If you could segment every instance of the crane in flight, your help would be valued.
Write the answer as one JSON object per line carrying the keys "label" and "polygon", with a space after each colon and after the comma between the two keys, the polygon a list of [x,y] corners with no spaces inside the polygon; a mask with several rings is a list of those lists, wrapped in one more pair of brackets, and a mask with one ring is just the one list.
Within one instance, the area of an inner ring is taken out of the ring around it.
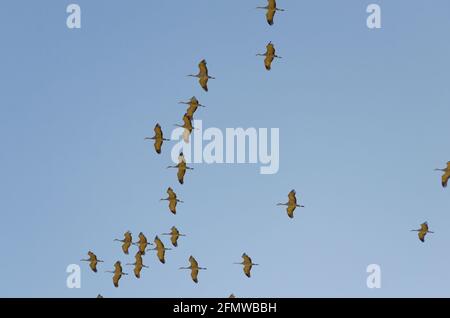
{"label": "crane in flight", "polygon": [[172,250],[169,248],[165,248],[165,247],[163,243],[159,238],[157,235],[154,240],[154,243],[156,247],[148,250],[156,250],[157,252],[157,256],[161,263],[165,264],[165,251],[168,250]]}
{"label": "crane in flight", "polygon": [[183,134],[183,139],[185,143],[189,143],[189,138],[191,134],[193,129],[195,129],[192,124],[192,119],[186,112],[183,116],[183,125],[175,124],[176,127],[180,127],[184,129]]}
{"label": "crane in flight", "polygon": [[137,245],[139,249],[139,252],[143,255],[145,255],[145,252],[148,245],[153,245],[150,243],[148,243],[148,241],[145,235],[141,232],[140,232],[138,236],[139,238],[138,242],[133,243],[133,245]]}
{"label": "crane in flight", "polygon": [[167,198],[163,198],[159,200],[162,201],[169,201],[169,210],[174,214],[176,214],[176,209],[177,203],[184,203],[184,202],[178,199],[176,194],[171,187],[169,187],[166,192],[167,192],[168,196]]}
{"label": "crane in flight", "polygon": [[268,2],[267,6],[263,7],[257,7],[257,9],[263,9],[267,10],[266,15],[266,19],[268,24],[272,26],[274,23],[274,17],[277,11],[286,11],[283,9],[281,9],[277,7],[276,0],[268,0]]}
{"label": "crane in flight", "polygon": [[425,222],[421,224],[421,228],[416,230],[412,230],[410,231],[414,231],[418,232],[418,236],[420,241],[424,242],[425,241],[425,237],[427,233],[435,233],[431,231],[429,231],[429,228],[427,222]]}
{"label": "crane in flight", "polygon": [[121,279],[122,275],[128,275],[128,274],[123,272],[122,268],[121,263],[122,262],[118,261],[114,264],[114,271],[106,271],[106,272],[115,274],[113,276],[113,283],[116,288],[120,287],[119,286],[119,280]]}
{"label": "crane in flight", "polygon": [[134,266],[134,273],[137,279],[138,278],[139,280],[141,271],[144,268],[149,268],[149,267],[143,264],[142,252],[138,251],[135,256],[135,262],[126,264],[126,265],[130,265]]}
{"label": "crane in flight", "polygon": [[237,263],[233,263],[235,264],[244,265],[243,270],[246,276],[250,278],[251,276],[251,272],[252,266],[256,266],[260,264],[257,264],[253,263],[251,258],[245,253],[242,254],[243,262]]}
{"label": "crane in flight", "polygon": [[93,252],[89,251],[88,250],[88,254],[89,258],[87,259],[81,259],[81,261],[84,261],[89,262],[89,265],[92,271],[96,273],[97,271],[97,264],[100,262],[105,262],[103,261],[98,259],[96,255]]}
{"label": "crane in flight", "polygon": [[188,110],[187,108],[186,114],[191,121],[193,120],[194,113],[197,111],[198,107],[206,107],[206,106],[199,103],[198,99],[194,96],[187,102],[180,101],[179,104],[184,104],[189,105]]}
{"label": "crane in flight", "polygon": [[148,140],[154,140],[154,145],[155,151],[159,154],[161,154],[161,149],[164,141],[170,141],[170,139],[167,139],[163,137],[163,133],[160,125],[158,122],[154,128],[154,130],[155,136],[151,137],[146,137],[143,139]]}
{"label": "crane in flight", "polygon": [[184,184],[184,177],[187,169],[188,170],[195,170],[192,168],[187,166],[186,161],[182,152],[181,151],[179,158],[179,163],[175,166],[168,166],[167,168],[178,168],[177,177],[180,184]]}
{"label": "crane in flight", "polygon": [[199,267],[198,263],[195,258],[191,255],[189,258],[190,266],[188,267],[181,267],[178,269],[187,269],[191,270],[191,276],[192,280],[196,283],[198,283],[198,276],[199,270],[205,270],[208,268]]}
{"label": "crane in flight", "polygon": [[178,243],[177,243],[180,236],[187,236],[184,234],[180,234],[179,230],[174,226],[172,226],[171,231],[170,233],[164,233],[161,235],[170,235],[171,237],[171,242],[174,247],[177,247],[178,245]]}
{"label": "crane in flight", "polygon": [[265,56],[264,63],[266,70],[270,71],[271,70],[271,66],[274,59],[277,58],[281,59],[283,57],[276,55],[276,51],[274,46],[272,42],[269,42],[266,47],[266,52],[262,54],[255,54],[258,56]]}
{"label": "crane in flight", "polygon": [[441,171],[445,173],[442,176],[442,187],[446,188],[448,183],[448,181],[450,178],[450,161],[448,162],[447,163],[447,167],[443,169],[435,169],[435,171]]}
{"label": "crane in flight", "polygon": [[208,68],[207,67],[207,63],[205,59],[204,59],[199,63],[198,68],[199,66],[199,73],[197,74],[191,74],[187,76],[194,77],[195,77],[199,79],[199,83],[202,88],[207,92],[208,90],[208,86],[207,86],[209,78],[210,79],[216,79],[213,77],[209,76]]}
{"label": "crane in flight", "polygon": [[288,202],[286,203],[278,203],[277,206],[287,206],[286,210],[289,217],[292,218],[294,217],[294,211],[296,208],[297,207],[305,207],[302,205],[298,205],[297,202],[296,196],[296,192],[295,190],[291,190],[288,195]]}
{"label": "crane in flight", "polygon": [[114,239],[114,241],[118,241],[123,243],[122,245],[122,249],[124,253],[124,254],[128,255],[129,253],[129,247],[133,244],[132,239],[132,233],[129,231],[128,231],[124,233],[124,239],[122,240],[118,239]]}

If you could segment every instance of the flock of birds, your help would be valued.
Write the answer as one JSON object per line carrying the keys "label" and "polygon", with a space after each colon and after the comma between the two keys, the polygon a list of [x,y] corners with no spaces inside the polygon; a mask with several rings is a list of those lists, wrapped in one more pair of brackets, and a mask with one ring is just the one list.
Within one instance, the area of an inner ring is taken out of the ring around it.
{"label": "flock of birds", "polygon": [[[132,233],[128,231],[123,234],[123,239],[115,239],[114,241],[122,242],[122,250],[125,255],[129,255],[129,250],[131,246],[137,246],[138,250],[135,255],[135,262],[124,264],[128,266],[134,266],[134,274],[136,278],[140,279],[142,269],[147,268],[143,261],[143,256],[149,251],[156,251],[157,257],[162,264],[165,264],[165,252],[172,249],[166,247],[159,237],[155,236],[153,243],[149,243],[145,235],[140,231],[137,242],[133,242]],[[200,103],[195,96],[188,101],[179,103],[188,105],[188,108],[183,116],[183,125],[175,125],[184,128],[183,139],[187,144],[194,128],[192,124],[195,113],[199,107],[207,107]],[[207,62],[203,59],[198,66],[199,70],[198,74],[192,74],[187,76],[198,78],[199,83],[205,92],[208,92],[208,81],[215,78],[210,76],[208,71]],[[161,127],[158,122],[154,128],[154,137],[146,137],[145,140],[153,140],[156,153],[161,155],[163,142],[171,140],[165,138]],[[295,209],[304,206],[297,203],[296,190],[291,190],[288,195],[288,202],[284,203],[278,203],[277,206],[286,206],[286,211],[289,218],[293,218]],[[175,166],[168,166],[167,168],[177,168],[177,178],[180,184],[184,184],[184,178],[187,170],[193,170],[193,168],[187,166],[185,158],[181,151],[178,158],[178,164]],[[273,43],[269,42],[266,47],[266,52],[256,56],[265,56],[264,63],[266,69],[270,72],[272,63],[275,58],[282,58],[277,55]],[[192,281],[198,283],[199,270],[206,270],[207,268],[199,266],[198,261],[191,255],[188,260],[190,265],[178,269],[190,270]],[[277,11],[285,11],[282,9],[278,8],[275,0],[268,0],[267,6],[256,8],[266,10],[266,15],[267,23],[272,26],[274,23],[274,17]],[[168,198],[162,198],[161,201],[168,201],[169,212],[177,214],[177,204],[184,202],[178,199],[177,195],[170,186],[167,190]],[[113,274],[112,282],[115,287],[119,287],[119,282],[122,276],[129,274],[124,272],[120,261],[116,261],[114,267],[114,271],[105,271]],[[250,278],[252,267],[258,265],[253,262],[250,256],[245,253],[242,253],[242,262],[233,263],[243,265],[243,271],[246,276]],[[170,232],[161,234],[165,236],[170,236],[170,240],[173,247],[177,247],[179,238],[187,235],[178,232],[180,231],[173,225]],[[98,259],[96,255],[90,250],[88,253],[89,258],[80,260],[88,262],[90,267],[93,272],[97,272],[97,264],[105,261]],[[420,241],[424,242],[426,234],[432,233],[429,229],[427,222],[423,222],[419,228],[411,231],[417,231]],[[442,171],[442,186],[445,188],[450,177],[450,160],[445,169],[434,169],[437,171]],[[228,297],[235,298],[234,293]],[[152,244],[155,248],[147,248]],[[98,294],[98,298],[104,297]]]}

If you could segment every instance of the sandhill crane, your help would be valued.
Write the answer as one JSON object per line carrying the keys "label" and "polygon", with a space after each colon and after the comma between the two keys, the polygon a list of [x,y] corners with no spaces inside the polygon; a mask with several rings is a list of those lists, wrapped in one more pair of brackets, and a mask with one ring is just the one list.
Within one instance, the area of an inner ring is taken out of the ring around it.
{"label": "sandhill crane", "polygon": [[172,226],[171,231],[170,233],[164,233],[161,235],[170,235],[171,237],[171,242],[174,247],[176,247],[178,246],[177,242],[180,236],[187,236],[184,234],[180,234],[179,230],[174,226]]}
{"label": "sandhill crane", "polygon": [[250,278],[251,276],[251,272],[252,266],[260,265],[252,262],[252,259],[245,253],[242,254],[243,262],[237,263],[233,263],[236,264],[244,265],[243,270],[246,276]]}
{"label": "sandhill crane", "polygon": [[199,73],[197,74],[191,74],[187,76],[194,77],[195,77],[199,79],[199,82],[201,86],[206,92],[208,91],[208,87],[207,84],[209,79],[216,79],[213,77],[209,76],[208,72],[207,63],[205,59],[204,59],[199,63],[198,68],[199,66]]}
{"label": "sandhill crane", "polygon": [[163,137],[163,133],[160,125],[158,122],[154,128],[155,136],[151,137],[146,137],[145,140],[154,140],[154,145],[155,151],[159,154],[161,154],[161,150],[163,142],[164,141],[170,141],[170,139],[166,139]]}
{"label": "sandhill crane", "polygon": [[183,153],[181,151],[179,158],[179,163],[175,166],[169,166],[166,168],[177,168],[178,170],[177,174],[178,180],[180,184],[184,184],[184,177],[187,169],[188,170],[195,170],[192,168],[187,166]]}
{"label": "sandhill crane", "polygon": [[134,273],[137,279],[138,278],[139,280],[140,276],[140,273],[142,269],[143,268],[147,268],[149,267],[143,264],[142,253],[139,251],[138,251],[135,256],[135,262],[133,263],[128,263],[125,265],[131,265],[135,266],[134,269]]}
{"label": "sandhill crane", "polygon": [[410,231],[414,231],[418,232],[418,236],[420,241],[424,242],[425,241],[425,237],[427,233],[434,233],[434,232],[427,230],[429,229],[428,226],[427,222],[425,222],[421,224],[421,228],[416,230],[412,230]]}
{"label": "sandhill crane", "polygon": [[267,10],[266,17],[267,21],[269,25],[273,25],[274,23],[274,18],[276,11],[286,11],[283,9],[277,8],[276,1],[274,0],[268,0],[268,5],[264,7],[257,7],[257,9],[263,9]]}
{"label": "sandhill crane", "polygon": [[441,171],[445,173],[442,176],[442,185],[444,188],[447,187],[448,180],[450,179],[450,161],[448,162],[447,163],[447,167],[443,169],[435,169],[435,171]]}
{"label": "sandhill crane", "polygon": [[176,194],[170,186],[167,190],[168,198],[163,199],[165,198],[160,199],[160,201],[164,201],[165,200],[169,201],[169,210],[174,214],[176,214],[176,209],[177,203],[184,203],[184,202],[178,199]]}
{"label": "sandhill crane", "polygon": [[191,271],[191,276],[192,280],[196,283],[198,283],[198,276],[199,270],[205,270],[208,268],[199,267],[197,262],[196,259],[192,256],[189,257],[190,266],[188,267],[181,267],[178,269],[190,269]]}
{"label": "sandhill crane", "polygon": [[132,235],[130,231],[126,231],[128,232],[124,233],[124,240],[116,239],[113,241],[118,241],[123,243],[122,245],[122,249],[124,253],[124,254],[128,255],[129,253],[129,247],[133,244],[132,239]]}
{"label": "sandhill crane", "polygon": [[148,243],[148,241],[145,235],[141,232],[140,232],[138,236],[140,241],[133,243],[133,245],[137,245],[139,249],[139,252],[143,255],[145,255],[145,252],[148,245],[153,245],[150,243]]}
{"label": "sandhill crane", "polygon": [[156,250],[157,252],[157,256],[161,263],[165,264],[165,251],[168,250],[172,250],[169,248],[165,248],[164,244],[163,243],[159,238],[157,235],[154,240],[154,245],[155,243],[156,247],[148,250]]}
{"label": "sandhill crane", "polygon": [[288,202],[286,203],[279,203],[276,205],[281,206],[287,206],[287,208],[286,210],[289,217],[292,218],[294,217],[294,214],[293,214],[296,207],[305,207],[302,205],[298,205],[297,202],[296,196],[296,192],[295,190],[291,190],[288,195]]}
{"label": "sandhill crane", "polygon": [[101,260],[98,260],[97,256],[92,252],[90,251],[88,251],[88,254],[89,258],[87,259],[83,259],[80,261],[85,261],[89,262],[89,265],[92,271],[96,273],[97,271],[97,264],[100,262],[105,262]]}
{"label": "sandhill crane", "polygon": [[107,271],[105,272],[112,273],[113,273],[113,283],[116,288],[119,287],[119,280],[121,279],[122,275],[128,275],[128,274],[123,272],[122,268],[121,263],[122,262],[118,261],[114,264],[114,271]]}
{"label": "sandhill crane", "polygon": [[175,124],[175,126],[179,127],[184,128],[183,135],[183,139],[185,143],[189,143],[189,138],[191,134],[193,129],[195,129],[192,124],[192,119],[186,112],[183,116],[183,125]]}
{"label": "sandhill crane", "polygon": [[197,111],[198,107],[207,107],[204,105],[200,104],[196,97],[194,95],[188,102],[184,102],[182,101],[178,103],[180,104],[184,104],[189,105],[188,110],[187,108],[186,114],[190,120],[193,120],[193,116],[196,111]]}
{"label": "sandhill crane", "polygon": [[275,57],[276,58],[283,58],[277,55],[276,56],[276,51],[274,46],[272,42],[269,42],[266,47],[266,52],[262,54],[255,54],[258,56],[265,56],[264,63],[266,70],[270,71],[271,69],[271,65]]}

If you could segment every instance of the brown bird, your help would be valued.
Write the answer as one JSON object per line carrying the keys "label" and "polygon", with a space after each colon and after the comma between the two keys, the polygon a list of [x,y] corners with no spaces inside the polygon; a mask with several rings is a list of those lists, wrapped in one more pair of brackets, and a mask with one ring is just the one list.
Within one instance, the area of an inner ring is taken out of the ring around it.
{"label": "brown bird", "polygon": [[199,267],[197,262],[196,259],[192,256],[189,257],[190,266],[188,267],[181,267],[178,269],[190,269],[191,271],[191,276],[192,280],[196,283],[198,283],[198,276],[199,270],[205,270],[208,268]]}
{"label": "brown bird", "polygon": [[199,79],[199,82],[202,88],[206,91],[208,91],[208,87],[207,84],[209,79],[216,79],[213,77],[209,76],[208,72],[207,63],[205,59],[204,59],[199,63],[198,68],[199,66],[199,73],[197,74],[192,74],[187,76],[194,77],[195,77]]}
{"label": "brown bird", "polygon": [[121,263],[120,261],[117,261],[114,265],[115,270],[113,271],[107,271],[105,272],[113,273],[113,283],[116,288],[120,287],[119,286],[119,280],[121,279],[122,275],[128,275],[128,274],[123,272],[122,268]]}
{"label": "brown bird", "polygon": [[177,174],[178,180],[180,184],[184,184],[184,177],[187,169],[188,170],[194,170],[194,169],[187,166],[183,153],[181,151],[179,158],[179,163],[175,166],[169,166],[166,168],[177,168],[178,170]]}
{"label": "brown bird", "polygon": [[129,253],[129,247],[133,244],[132,239],[132,235],[130,231],[126,231],[128,232],[124,233],[124,239],[122,240],[116,239],[113,241],[118,241],[123,243],[122,245],[122,249],[124,253],[124,254],[128,255]]}
{"label": "brown bird", "polygon": [[294,217],[294,211],[296,208],[297,207],[305,207],[302,205],[298,205],[297,202],[296,196],[296,192],[295,190],[291,190],[288,195],[288,202],[286,203],[278,203],[277,206],[287,206],[286,210],[289,217],[292,218]]}
{"label": "brown bird", "polygon": [[271,69],[271,65],[275,57],[276,58],[281,58],[279,59],[283,58],[277,55],[276,56],[276,51],[274,45],[271,43],[273,42],[269,42],[266,47],[266,52],[263,54],[255,54],[258,56],[265,56],[264,63],[266,70],[270,71]]}
{"label": "brown bird", "polygon": [[170,235],[171,237],[171,242],[174,247],[177,247],[178,245],[178,243],[177,242],[180,236],[186,236],[185,234],[181,234],[175,226],[173,226],[170,233],[164,233],[161,235]]}
{"label": "brown bird", "polygon": [[178,199],[176,194],[170,186],[167,190],[168,198],[164,198],[160,199],[160,201],[164,201],[165,200],[169,201],[169,210],[174,214],[176,214],[176,209],[177,203],[184,203],[184,202]]}
{"label": "brown bird", "polygon": [[435,169],[435,171],[441,171],[445,173],[442,176],[442,185],[445,189],[447,186],[448,181],[450,178],[450,161],[448,162],[447,163],[447,167],[443,169]]}
{"label": "brown bird", "polygon": [[148,250],[156,250],[157,252],[157,256],[161,263],[165,264],[165,251],[168,250],[172,250],[169,248],[165,248],[164,244],[163,243],[159,238],[157,235],[154,240],[154,245],[155,243],[156,247]]}
{"label": "brown bird", "polygon": [[134,269],[134,273],[137,279],[138,278],[139,280],[141,271],[144,268],[149,268],[149,267],[143,264],[142,252],[138,251],[135,256],[135,263],[129,263],[125,265],[130,265],[135,266]]}
{"label": "brown bird", "polygon": [[257,7],[257,9],[263,9],[267,10],[266,15],[266,19],[269,25],[273,25],[274,23],[274,17],[276,12],[279,11],[284,11],[286,10],[277,8],[276,1],[274,0],[268,0],[268,5],[264,7]]}
{"label": "brown bird", "polygon": [[153,245],[150,243],[148,243],[148,241],[145,235],[141,232],[140,232],[138,236],[140,241],[133,243],[133,245],[137,245],[139,249],[139,252],[143,255],[145,255],[145,252],[148,245]]}
{"label": "brown bird", "polygon": [[418,232],[418,236],[420,241],[424,242],[425,241],[425,237],[427,233],[434,233],[434,232],[427,230],[429,229],[428,226],[427,222],[425,222],[421,224],[421,228],[417,230],[412,230],[410,231],[414,231]]}
{"label": "brown bird", "polygon": [[88,254],[89,258],[87,259],[83,259],[80,261],[85,261],[89,262],[89,265],[92,271],[96,273],[97,271],[97,264],[100,262],[105,262],[101,260],[98,260],[97,256],[92,252],[90,251],[88,251]]}
{"label": "brown bird", "polygon": [[236,264],[244,265],[243,270],[246,276],[250,278],[251,276],[251,272],[252,266],[260,265],[252,262],[252,259],[245,253],[242,254],[243,262],[237,263],[233,263]]}
{"label": "brown bird", "polygon": [[145,140],[154,140],[154,145],[155,151],[159,154],[161,154],[161,150],[163,143],[163,141],[170,141],[170,139],[166,139],[163,137],[163,133],[160,125],[158,122],[154,128],[155,136],[153,137],[146,137]]}
{"label": "brown bird", "polygon": [[174,124],[178,127],[184,128],[183,135],[183,139],[185,143],[189,143],[189,138],[191,134],[193,129],[195,129],[192,124],[192,119],[186,112],[183,116],[183,125]]}
{"label": "brown bird", "polygon": [[189,105],[189,106],[186,112],[187,117],[192,121],[193,119],[194,113],[197,111],[198,107],[207,107],[204,105],[200,104],[196,97],[194,95],[188,102],[184,102],[182,101],[178,103],[180,104],[184,104]]}

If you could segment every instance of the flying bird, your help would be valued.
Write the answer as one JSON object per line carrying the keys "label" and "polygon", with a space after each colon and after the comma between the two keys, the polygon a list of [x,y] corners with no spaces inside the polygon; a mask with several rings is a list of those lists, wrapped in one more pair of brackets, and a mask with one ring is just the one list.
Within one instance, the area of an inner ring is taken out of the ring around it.
{"label": "flying bird", "polygon": [[139,252],[143,255],[145,255],[145,252],[148,245],[153,245],[150,243],[148,243],[148,241],[145,235],[141,232],[140,232],[138,236],[140,241],[133,243],[133,245],[137,245],[139,249]]}
{"label": "flying bird", "polygon": [[244,265],[243,270],[246,276],[250,278],[251,276],[251,272],[252,266],[260,265],[252,262],[252,259],[245,253],[242,254],[243,262],[237,263],[233,263],[235,264]]}
{"label": "flying bird", "polygon": [[182,152],[181,151],[179,158],[179,163],[175,166],[168,166],[167,168],[178,168],[177,177],[180,184],[184,184],[184,177],[187,169],[188,170],[195,170],[192,168],[187,166],[186,161]]}
{"label": "flying bird", "polygon": [[184,128],[183,135],[183,139],[185,143],[189,143],[189,138],[194,128],[192,124],[192,117],[190,117],[186,112],[183,116],[183,125],[175,124],[175,126],[179,127]]}
{"label": "flying bird", "polygon": [[165,251],[168,250],[172,250],[169,248],[165,248],[165,247],[163,243],[159,238],[157,235],[154,240],[154,243],[156,247],[148,250],[156,250],[157,252],[157,256],[161,263],[165,264]]}
{"label": "flying bird", "polygon": [[208,268],[199,267],[197,262],[196,259],[192,256],[189,257],[190,266],[188,267],[181,267],[178,269],[190,269],[191,271],[191,276],[192,280],[196,283],[198,283],[198,276],[199,270],[205,270]]}
{"label": "flying bird", "polygon": [[255,54],[258,56],[265,56],[264,63],[266,70],[270,71],[271,69],[271,65],[274,59],[277,58],[283,58],[277,55],[276,56],[276,51],[274,45],[271,43],[273,42],[269,42],[266,47],[266,52],[262,54]]}
{"label": "flying bird", "polygon": [[264,7],[257,7],[257,9],[263,9],[267,10],[266,14],[266,18],[269,25],[273,25],[274,23],[274,17],[276,12],[279,11],[286,11],[283,9],[277,8],[276,1],[277,0],[268,0],[268,5]]}
{"label": "flying bird", "polygon": [[92,271],[96,273],[97,271],[97,264],[100,262],[105,262],[101,260],[98,260],[97,256],[92,252],[90,251],[88,251],[88,254],[89,258],[87,259],[83,259],[80,261],[85,261],[89,262],[89,265]]}
{"label": "flying bird", "polygon": [[171,237],[171,242],[174,247],[177,247],[178,245],[178,243],[177,242],[180,236],[187,236],[184,234],[180,234],[179,230],[174,226],[173,226],[170,233],[164,233],[161,235],[170,235]]}
{"label": "flying bird", "polygon": [[116,288],[120,287],[119,286],[119,280],[121,279],[122,275],[128,275],[128,274],[123,272],[122,268],[121,263],[122,262],[118,261],[114,264],[114,271],[107,271],[105,272],[113,273],[113,283]]}
{"label": "flying bird", "polygon": [[288,202],[286,203],[278,203],[277,206],[287,206],[286,210],[289,217],[292,218],[294,217],[294,211],[296,208],[297,207],[305,207],[302,205],[298,205],[297,202],[296,196],[296,192],[295,190],[291,190],[288,195]]}
{"label": "flying bird", "polygon": [[414,231],[418,232],[418,236],[420,241],[424,242],[425,241],[425,237],[427,233],[435,233],[431,231],[429,231],[429,228],[427,222],[425,222],[421,224],[421,228],[416,230],[412,230],[410,231]]}
{"label": "flying bird", "polygon": [[139,280],[141,271],[143,268],[147,268],[149,267],[143,264],[142,253],[139,251],[138,251],[135,256],[135,262],[126,264],[127,265],[131,265],[135,266],[134,269],[134,273],[136,277],[137,278],[138,278]]}
{"label": "flying bird", "polygon": [[441,171],[445,173],[442,176],[442,185],[445,189],[447,186],[447,184],[450,177],[450,161],[448,162],[447,163],[447,167],[443,169],[435,169],[435,171]]}
{"label": "flying bird", "polygon": [[167,192],[168,196],[167,198],[163,198],[159,200],[161,201],[165,201],[165,200],[169,201],[169,210],[174,214],[176,214],[176,209],[177,203],[182,203],[184,202],[178,199],[176,194],[171,187],[169,187],[166,192]]}
{"label": "flying bird", "polygon": [[198,68],[199,66],[199,73],[197,74],[191,74],[187,76],[194,77],[195,77],[199,79],[199,82],[201,86],[206,92],[208,91],[208,87],[207,84],[209,79],[216,79],[213,77],[209,76],[208,72],[207,63],[205,59],[204,59],[199,63]]}
{"label": "flying bird", "polygon": [[146,137],[145,140],[154,140],[154,145],[155,151],[159,154],[161,154],[161,150],[163,143],[163,141],[170,141],[170,139],[166,139],[163,137],[163,133],[160,125],[158,122],[154,128],[155,136],[151,137]]}
{"label": "flying bird", "polygon": [[194,95],[188,102],[184,102],[182,101],[178,103],[180,104],[184,104],[189,105],[189,106],[186,112],[187,117],[191,120],[193,120],[194,113],[197,111],[198,107],[207,107],[204,105],[200,104],[196,97]]}
{"label": "flying bird", "polygon": [[132,235],[130,231],[126,231],[128,232],[124,233],[124,239],[122,240],[116,239],[113,241],[118,241],[123,243],[122,245],[122,249],[124,253],[124,254],[128,255],[129,253],[129,247],[133,244],[132,239]]}

